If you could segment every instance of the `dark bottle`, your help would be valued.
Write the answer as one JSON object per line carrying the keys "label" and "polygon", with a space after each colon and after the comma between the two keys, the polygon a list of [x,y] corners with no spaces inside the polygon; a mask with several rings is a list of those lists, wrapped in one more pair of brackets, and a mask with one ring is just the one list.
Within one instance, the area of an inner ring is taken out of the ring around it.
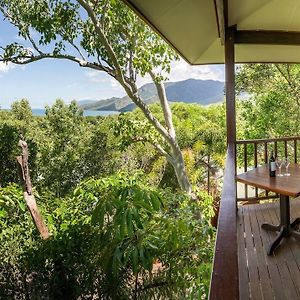
{"label": "dark bottle", "polygon": [[271,151],[271,155],[269,161],[269,173],[270,177],[275,177],[276,175],[276,166],[275,159],[273,155],[273,151]]}

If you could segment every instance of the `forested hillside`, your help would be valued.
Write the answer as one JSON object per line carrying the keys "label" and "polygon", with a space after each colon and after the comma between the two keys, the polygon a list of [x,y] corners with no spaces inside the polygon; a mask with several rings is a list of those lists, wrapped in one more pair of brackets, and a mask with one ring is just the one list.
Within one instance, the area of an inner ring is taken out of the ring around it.
{"label": "forested hillside", "polygon": [[[165,83],[167,97],[169,101],[174,102],[196,103],[206,105],[223,101],[224,95],[224,83],[219,81],[209,80],[203,80],[189,79],[182,81]],[[80,102],[79,103],[84,110],[97,110],[120,111],[122,112],[127,111],[131,111],[137,107],[128,96],[125,96],[121,98],[112,97],[114,98],[92,101],[88,103]],[[157,92],[154,83],[148,83],[139,88],[139,93],[145,102],[149,104],[159,102]]]}

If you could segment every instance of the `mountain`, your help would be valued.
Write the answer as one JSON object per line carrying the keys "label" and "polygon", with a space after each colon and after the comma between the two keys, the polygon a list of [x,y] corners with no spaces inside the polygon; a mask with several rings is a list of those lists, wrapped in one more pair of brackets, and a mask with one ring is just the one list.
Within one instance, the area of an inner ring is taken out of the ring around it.
{"label": "mountain", "polygon": [[[207,80],[187,79],[187,80],[175,82],[167,82],[165,85],[167,97],[170,102],[174,102],[197,103],[205,105],[222,101],[224,97],[224,83],[219,81]],[[87,110],[118,111],[122,112],[131,111],[136,107],[135,105],[128,96],[120,98],[115,97],[103,100],[95,101],[88,103],[79,102],[83,109]],[[158,102],[158,98],[155,86],[153,83],[148,83],[139,88],[139,94],[147,104]]]}
{"label": "mountain", "polygon": [[85,99],[77,101],[77,104],[81,106],[87,105],[90,104],[94,103],[98,100]]}

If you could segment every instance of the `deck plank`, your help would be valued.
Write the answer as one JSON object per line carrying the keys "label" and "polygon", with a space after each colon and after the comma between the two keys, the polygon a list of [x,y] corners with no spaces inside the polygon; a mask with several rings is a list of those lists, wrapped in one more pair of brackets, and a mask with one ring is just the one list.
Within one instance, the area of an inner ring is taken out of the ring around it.
{"label": "deck plank", "polygon": [[270,220],[268,216],[267,211],[268,207],[263,204],[260,205],[257,205],[255,208],[260,231],[260,233],[263,243],[264,247],[263,245],[264,252],[266,256],[266,263],[267,263],[270,274],[271,284],[272,286],[275,299],[278,300],[285,299],[285,297],[282,291],[284,287],[281,280],[279,270],[274,260],[278,258],[271,257],[267,255],[267,252],[270,244],[276,235],[272,232],[266,231],[261,228],[261,225],[266,222],[270,222]]}
{"label": "deck plank", "polygon": [[261,284],[263,299],[274,299],[273,291],[270,279],[270,277],[267,260],[268,262],[268,260],[266,251],[264,249],[260,231],[259,226],[260,228],[260,224],[258,224],[256,215],[255,206],[252,205],[248,207],[250,218],[253,237],[255,243],[257,259],[259,268],[259,272],[261,283]]}
{"label": "deck plank", "polygon": [[243,208],[243,207],[238,208],[237,223],[237,235],[239,243],[238,244],[238,264],[241,269],[245,270],[245,272],[241,273],[239,277],[239,299],[242,300],[249,300],[250,298],[249,283],[249,277],[247,264],[246,251],[246,246],[244,232]]}
{"label": "deck plank", "polygon": [[[262,223],[267,222],[276,225],[279,221],[279,200],[272,203],[254,204],[242,206],[238,207],[237,229],[239,264],[239,281],[240,299],[243,300],[275,299],[300,300],[300,242],[292,238],[284,239],[279,247],[273,256],[268,256],[267,251],[270,244],[276,236],[275,232],[266,231],[261,228]],[[291,200],[291,219],[300,216],[300,199]]]}
{"label": "deck plank", "polygon": [[[287,266],[297,292],[298,296],[299,297],[295,299],[300,299],[300,275],[299,277],[300,271],[299,266],[297,262],[296,258],[300,259],[300,253],[299,242],[292,238],[291,237],[288,241],[284,239],[282,247],[288,247],[285,251],[285,258]],[[291,220],[292,220],[297,216],[297,212],[295,208],[295,204],[294,201],[296,200],[291,200],[290,204],[291,208]],[[277,214],[276,215],[278,222],[279,220],[279,208],[272,211]],[[293,209],[293,214],[292,212]]]}
{"label": "deck plank", "polygon": [[[290,273],[287,265],[287,261],[291,262],[289,267],[294,268],[295,261],[292,259],[292,254],[290,249],[288,245],[289,240],[283,239],[280,245],[275,251],[274,256],[273,254],[274,261],[277,265],[284,288],[283,290],[286,297],[286,299],[290,300],[295,299],[299,299],[297,293],[296,287],[294,284],[293,279]],[[278,202],[271,204],[264,204],[267,208],[266,213],[266,217],[269,213],[269,224],[279,224],[279,219],[276,213],[276,210],[279,210]]]}
{"label": "deck plank", "polygon": [[250,295],[251,299],[263,299],[261,292],[261,288],[258,267],[258,263],[256,253],[255,245],[253,239],[251,228],[249,211],[247,206],[246,205],[243,209],[244,221],[245,228],[246,248],[246,255],[249,263],[248,264],[249,275],[250,283],[249,281],[250,291]]}

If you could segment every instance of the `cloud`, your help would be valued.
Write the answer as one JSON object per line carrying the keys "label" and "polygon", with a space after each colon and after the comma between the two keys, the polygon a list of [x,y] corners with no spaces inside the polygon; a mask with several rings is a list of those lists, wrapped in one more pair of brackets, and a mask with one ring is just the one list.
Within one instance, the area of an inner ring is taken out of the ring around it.
{"label": "cloud", "polygon": [[14,66],[16,65],[12,65],[14,64],[7,62],[9,63],[0,62],[0,73],[6,73],[10,70],[16,67]]}
{"label": "cloud", "polygon": [[[171,70],[170,74],[167,74],[168,81],[177,82],[175,81],[180,81],[192,78],[194,79],[209,80],[216,80],[224,82],[225,81],[224,74],[224,65],[210,65],[192,66],[188,64],[188,63],[181,59],[182,60],[171,62]],[[137,83],[139,87],[147,83],[152,82],[151,77],[147,75],[144,77],[138,77]]]}
{"label": "cloud", "polygon": [[106,82],[108,78],[105,76],[102,75],[107,75],[98,71],[92,70],[91,71],[87,71],[85,74],[85,75],[88,79],[89,82],[94,83],[102,83]]}
{"label": "cloud", "polygon": [[[181,59],[182,60],[171,62],[171,70],[170,74],[167,74],[168,80],[173,82],[180,81],[192,78],[194,79],[211,80],[225,81],[224,76],[224,65],[212,65],[192,66],[188,64],[188,63]],[[104,73],[93,70],[88,70],[85,74],[89,82],[101,85],[111,89],[118,92],[124,92],[123,89],[119,83],[108,75]],[[143,77],[139,76],[137,80],[137,86],[140,87],[147,83],[152,82],[151,77],[147,75]]]}
{"label": "cloud", "polygon": [[197,79],[208,80],[215,80],[224,81],[224,66],[222,65],[210,65],[192,66],[188,64],[188,63],[181,59],[180,61],[173,62],[171,65],[171,71],[169,75],[169,80],[172,81],[179,81],[191,78]]}
{"label": "cloud", "polygon": [[86,72],[85,75],[90,83],[97,84],[103,89],[109,90],[113,90],[113,91],[118,93],[119,94],[124,94],[124,90],[122,86],[118,83],[118,81],[111,77],[107,74],[106,73],[93,70],[90,70]]}
{"label": "cloud", "polygon": [[14,65],[13,63],[7,62],[9,63],[0,62],[0,78],[4,76],[4,74],[9,72],[9,71],[13,69],[18,68],[18,70],[26,71],[24,70],[26,70],[26,66],[24,65]]}

